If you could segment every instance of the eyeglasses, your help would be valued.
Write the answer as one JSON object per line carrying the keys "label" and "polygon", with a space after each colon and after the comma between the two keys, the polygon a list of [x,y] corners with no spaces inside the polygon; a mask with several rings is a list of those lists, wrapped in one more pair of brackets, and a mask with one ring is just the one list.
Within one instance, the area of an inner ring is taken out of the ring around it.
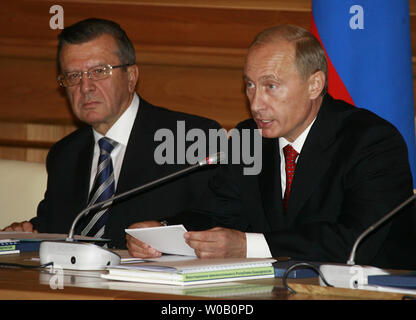
{"label": "eyeglasses", "polygon": [[58,76],[58,82],[61,87],[69,87],[79,85],[84,74],[87,74],[88,78],[95,81],[105,79],[112,75],[112,71],[113,69],[125,67],[133,65],[134,64],[125,64],[113,66],[108,64],[104,65],[100,65],[92,68],[86,71],[82,71],[66,72]]}

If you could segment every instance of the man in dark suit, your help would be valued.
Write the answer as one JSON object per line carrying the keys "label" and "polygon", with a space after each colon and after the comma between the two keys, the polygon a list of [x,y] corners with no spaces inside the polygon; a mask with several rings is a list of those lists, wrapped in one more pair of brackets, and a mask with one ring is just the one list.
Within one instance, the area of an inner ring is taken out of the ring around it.
{"label": "man in dark suit", "polygon": [[[298,260],[303,260],[346,263],[356,237],[364,230],[412,194],[412,180],[406,146],[400,134],[391,124],[372,113],[332,98],[327,92],[327,67],[324,52],[319,43],[309,32],[294,26],[279,26],[266,30],[258,35],[249,49],[244,72],[244,80],[253,118],[239,124],[237,130],[260,129],[262,137],[262,153],[256,156],[263,163],[260,175],[244,175],[244,165],[232,164],[222,167],[210,184],[210,189],[201,205],[192,214],[170,219],[170,223],[183,222],[189,230],[200,229],[201,222],[213,229],[188,232],[185,236],[189,245],[194,248],[198,256],[203,258],[224,257],[253,257],[288,256]],[[384,267],[416,267],[416,257],[412,253],[416,227],[415,214],[409,210],[400,214],[367,237],[357,249],[356,263]],[[129,249],[132,254],[140,255],[142,251]],[[236,156],[231,152],[229,158]],[[243,143],[240,148],[248,147]]]}
{"label": "man in dark suit", "polygon": [[[184,130],[199,129],[208,135],[208,130],[221,128],[217,122],[197,116],[172,111],[152,105],[136,94],[135,90],[138,79],[138,73],[133,45],[119,25],[111,21],[99,19],[87,19],[65,28],[59,36],[58,55],[59,83],[65,88],[73,111],[77,118],[88,125],[77,130],[54,145],[49,152],[47,159],[48,183],[44,200],[39,204],[37,216],[28,222],[16,223],[5,229],[55,233],[68,233],[75,216],[89,204],[95,203],[111,189],[112,194],[118,194],[179,170],[188,165],[183,163],[159,165],[162,159],[157,159],[157,147],[162,143],[155,138],[156,132],[161,129],[172,133],[175,139],[171,149],[176,152],[186,152],[177,148],[176,139],[178,126]],[[140,221],[151,220],[158,221],[187,209],[200,196],[213,170],[207,168],[172,181],[134,196],[116,202],[107,210],[91,212],[77,226],[76,233],[111,239],[110,247],[125,247],[125,228]],[[103,183],[96,182],[109,170]]]}

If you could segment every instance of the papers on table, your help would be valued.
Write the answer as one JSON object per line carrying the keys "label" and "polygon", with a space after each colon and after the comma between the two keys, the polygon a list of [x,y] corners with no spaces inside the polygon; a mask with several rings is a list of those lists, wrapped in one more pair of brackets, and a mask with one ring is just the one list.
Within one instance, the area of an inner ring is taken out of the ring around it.
{"label": "papers on table", "polygon": [[112,281],[108,280],[102,284],[106,286],[110,290],[136,291],[163,294],[169,294],[200,297],[220,298],[241,297],[248,296],[251,300],[255,295],[262,299],[262,295],[271,293],[274,288],[274,284],[261,283],[257,283],[237,282],[239,281],[217,283],[201,284],[185,286],[176,286],[161,284],[118,281]]}
{"label": "papers on table", "polygon": [[165,254],[160,257],[156,258],[149,258],[143,259],[131,257],[121,257],[121,264],[129,264],[143,262],[164,262],[181,261],[190,259],[194,259],[196,258],[192,256],[172,255],[165,255]]}
{"label": "papers on table", "polygon": [[129,234],[135,238],[141,241],[146,243],[155,249],[163,253],[173,254],[175,255],[196,256],[193,248],[192,248],[185,242],[184,235],[187,231],[183,225],[173,225],[171,226],[166,226],[146,228],[130,229],[125,229],[125,232]]}
{"label": "papers on table", "polygon": [[108,279],[135,282],[141,282],[178,285],[190,285],[252,279],[267,278],[274,278],[274,269],[272,264],[277,260],[274,259],[238,258],[232,259],[199,259],[195,258],[178,261],[140,263],[116,266],[107,268],[109,274],[103,274],[102,277]]}

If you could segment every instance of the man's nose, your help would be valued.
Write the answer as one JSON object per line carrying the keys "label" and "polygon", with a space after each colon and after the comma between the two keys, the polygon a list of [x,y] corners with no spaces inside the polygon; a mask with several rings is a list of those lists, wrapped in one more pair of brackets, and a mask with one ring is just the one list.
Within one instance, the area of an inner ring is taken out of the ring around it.
{"label": "man's nose", "polygon": [[80,81],[80,86],[81,92],[86,93],[91,91],[95,89],[95,85],[94,80],[90,79],[89,74],[86,72],[82,74],[82,77]]}
{"label": "man's nose", "polygon": [[264,108],[263,103],[262,93],[257,90],[255,90],[250,100],[250,108],[252,112],[257,112],[263,109]]}

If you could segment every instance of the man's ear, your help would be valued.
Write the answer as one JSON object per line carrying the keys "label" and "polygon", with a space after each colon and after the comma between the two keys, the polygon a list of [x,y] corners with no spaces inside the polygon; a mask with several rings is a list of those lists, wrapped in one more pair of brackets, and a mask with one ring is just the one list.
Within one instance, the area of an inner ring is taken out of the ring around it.
{"label": "man's ear", "polygon": [[135,92],[137,83],[139,78],[139,72],[138,67],[135,63],[134,65],[127,67],[128,79],[129,92]]}
{"label": "man's ear", "polygon": [[316,72],[312,74],[309,78],[308,83],[309,81],[309,96],[311,100],[318,98],[325,86],[325,82],[326,78],[324,72],[322,71],[316,71]]}

